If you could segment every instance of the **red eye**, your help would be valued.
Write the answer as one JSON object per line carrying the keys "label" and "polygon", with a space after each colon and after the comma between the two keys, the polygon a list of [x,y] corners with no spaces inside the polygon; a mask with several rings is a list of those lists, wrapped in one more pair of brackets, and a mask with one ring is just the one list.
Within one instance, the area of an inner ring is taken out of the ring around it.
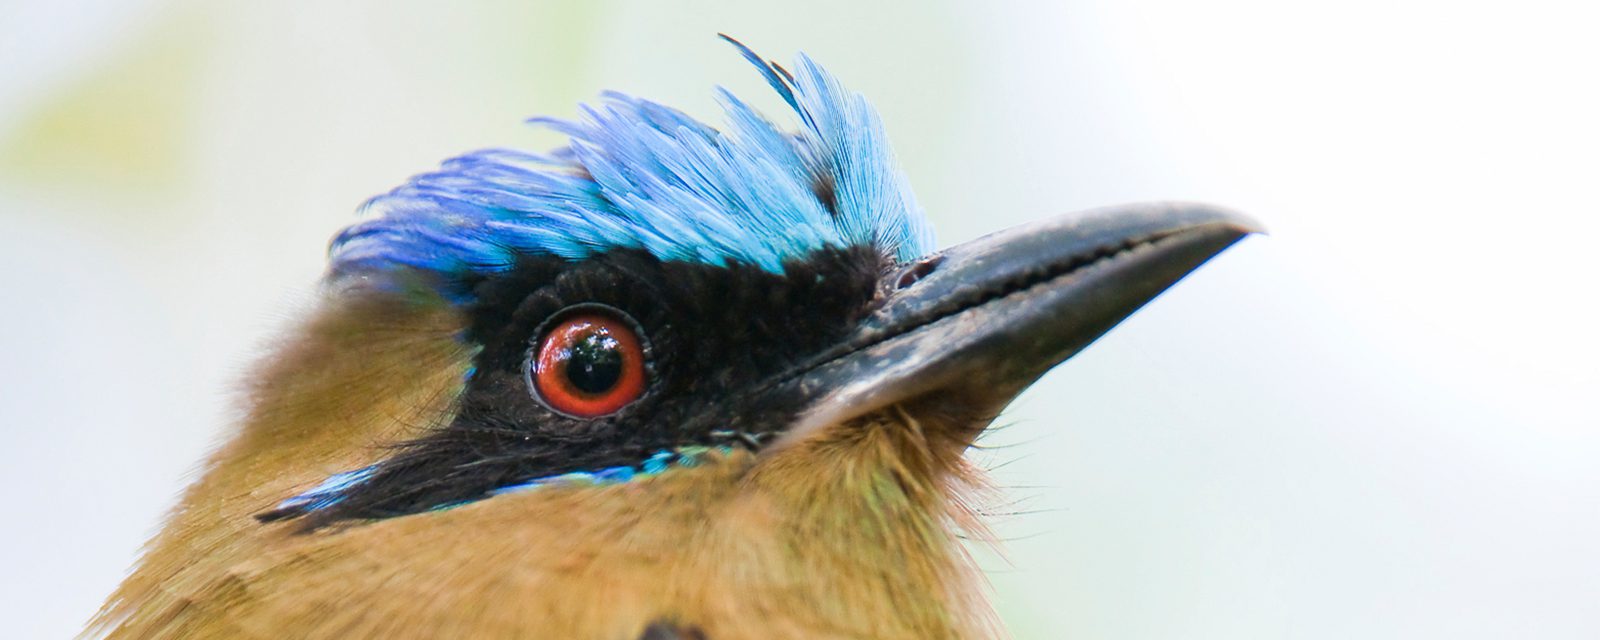
{"label": "red eye", "polygon": [[530,354],[529,377],[536,394],[551,409],[574,417],[591,418],[615,413],[639,397],[645,388],[645,357],[639,336],[632,323],[604,312],[594,311],[566,317],[549,328],[540,340],[536,351]]}

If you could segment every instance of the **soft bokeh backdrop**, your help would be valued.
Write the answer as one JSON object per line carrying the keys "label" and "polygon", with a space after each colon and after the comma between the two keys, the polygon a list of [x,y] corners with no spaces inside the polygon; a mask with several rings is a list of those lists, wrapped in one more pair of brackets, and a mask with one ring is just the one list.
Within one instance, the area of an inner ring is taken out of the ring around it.
{"label": "soft bokeh backdrop", "polygon": [[1255,213],[1274,233],[1247,241],[1173,290],[1023,396],[979,454],[1008,489],[1005,556],[982,552],[1001,612],[1019,638],[1592,638],[1600,635],[1600,314],[1594,246],[1600,227],[1600,93],[1596,12],[1585,3],[1360,1],[1311,5],[1252,0],[1205,2],[900,3],[514,2],[205,3],[163,0],[12,0],[0,4],[0,344],[0,613],[10,638],[69,637],[119,579],[233,412],[229,394],[263,344],[302,308],[328,238],[363,200],[459,151],[491,145],[549,146],[555,139],[518,124],[529,114],[565,115],[603,89],[620,89],[718,118],[709,87],[720,82],[781,113],[747,65],[712,35],[725,30],[776,59],[804,49],[878,104],[913,184],[948,244],[1047,214],[1125,201],[1177,198],[1213,201]]}

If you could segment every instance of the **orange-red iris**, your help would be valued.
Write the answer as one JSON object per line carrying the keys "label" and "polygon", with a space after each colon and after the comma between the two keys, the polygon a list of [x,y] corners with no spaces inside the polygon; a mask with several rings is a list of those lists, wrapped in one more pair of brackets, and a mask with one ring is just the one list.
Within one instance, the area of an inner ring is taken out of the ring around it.
{"label": "orange-red iris", "polygon": [[585,313],[564,319],[548,330],[541,340],[531,366],[530,376],[535,390],[546,405],[555,410],[575,417],[590,418],[615,413],[643,394],[646,381],[644,355],[640,340],[631,323],[602,313]]}

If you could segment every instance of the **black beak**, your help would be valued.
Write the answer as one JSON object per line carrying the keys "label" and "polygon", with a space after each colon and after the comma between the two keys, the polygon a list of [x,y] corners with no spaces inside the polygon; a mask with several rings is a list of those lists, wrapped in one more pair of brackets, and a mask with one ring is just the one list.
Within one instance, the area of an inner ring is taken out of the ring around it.
{"label": "black beak", "polygon": [[838,423],[883,408],[933,394],[955,397],[990,418],[1053,366],[1068,359],[1193,270],[1246,235],[1263,230],[1256,222],[1238,213],[1200,204],[1156,203],[1105,208],[1022,225],[930,255],[887,276],[881,284],[885,301],[857,331],[784,386],[806,399],[806,408],[786,435],[792,439],[821,426]]}

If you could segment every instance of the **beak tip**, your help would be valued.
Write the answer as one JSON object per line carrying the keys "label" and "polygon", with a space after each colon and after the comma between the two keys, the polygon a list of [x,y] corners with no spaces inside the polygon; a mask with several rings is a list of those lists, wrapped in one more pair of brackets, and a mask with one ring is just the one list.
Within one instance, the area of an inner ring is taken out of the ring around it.
{"label": "beak tip", "polygon": [[1269,235],[1266,226],[1254,217],[1234,209],[1200,202],[1172,201],[1163,204],[1170,209],[1192,219],[1204,220],[1233,231],[1242,236],[1254,234]]}

